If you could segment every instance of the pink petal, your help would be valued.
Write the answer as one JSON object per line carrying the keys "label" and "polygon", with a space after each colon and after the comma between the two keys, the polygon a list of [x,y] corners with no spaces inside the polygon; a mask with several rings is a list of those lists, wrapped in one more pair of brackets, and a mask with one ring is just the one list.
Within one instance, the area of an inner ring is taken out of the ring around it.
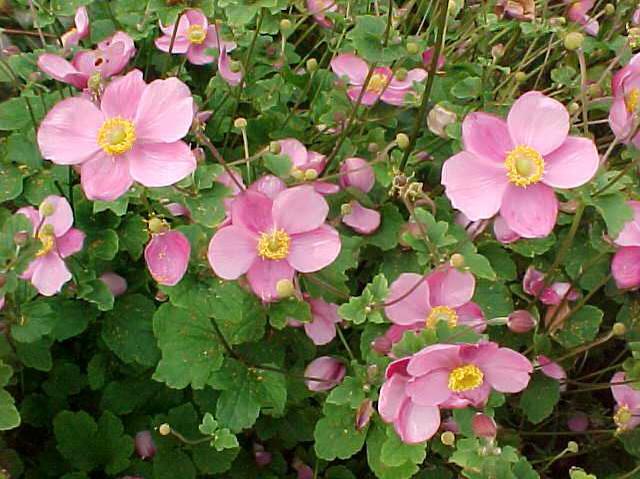
{"label": "pink petal", "polygon": [[628,201],[627,203],[633,210],[634,215],[632,220],[627,222],[618,236],[615,240],[615,243],[619,246],[640,246],[640,201]]}
{"label": "pink petal", "polygon": [[493,216],[499,211],[505,192],[509,183],[503,166],[480,158],[466,151],[462,151],[450,158],[444,163],[442,171],[442,183],[445,187],[446,194],[454,207],[462,212],[472,221],[489,218]]}
{"label": "pink petal", "polygon": [[174,286],[181,280],[187,269],[191,251],[191,247],[189,241],[183,233],[174,230],[152,236],[144,251],[145,260],[149,271],[154,280],[161,285]]}
{"label": "pink petal", "polygon": [[381,216],[379,212],[375,210],[363,207],[358,201],[353,200],[349,204],[352,212],[342,217],[342,222],[358,233],[365,235],[373,234],[380,226]]}
{"label": "pink petal", "polygon": [[493,228],[494,234],[496,238],[500,243],[505,244],[509,244],[514,242],[520,239],[520,236],[514,231],[510,229],[507,223],[502,216],[498,215],[494,220],[493,224]]}
{"label": "pink petal", "polygon": [[346,371],[345,365],[341,362],[330,356],[323,356],[315,359],[306,367],[304,376],[313,378],[324,379],[324,381],[320,381],[306,380],[305,382],[309,390],[316,392],[325,391],[331,389],[341,382],[345,375]]}
{"label": "pink petal", "polygon": [[354,157],[345,159],[340,168],[340,184],[343,188],[352,187],[356,188],[365,193],[368,193],[373,187],[375,183],[375,175],[372,167],[367,161],[361,158]]}
{"label": "pink petal", "polygon": [[208,261],[216,275],[224,279],[231,280],[236,279],[247,272],[257,257],[257,238],[254,233],[240,226],[230,225],[218,230],[211,240],[208,249]]}
{"label": "pink petal", "polygon": [[171,36],[175,29],[176,31],[176,36],[185,36],[187,32],[190,25],[190,22],[187,14],[181,16],[178,26],[177,30],[175,28],[175,24],[171,24],[167,26],[163,26],[160,22],[160,28],[162,32],[166,35]]}
{"label": "pink petal", "polygon": [[39,293],[45,296],[52,296],[61,291],[64,284],[69,281],[72,277],[64,262],[57,253],[53,252],[40,257],[35,261],[35,266],[31,280],[33,286],[37,289]]}
{"label": "pink petal", "polygon": [[411,401],[406,401],[401,409],[398,419],[395,425],[397,431],[403,442],[410,444],[419,443],[427,440],[434,436],[440,427],[440,412],[438,407],[432,406],[421,406],[417,405]]}
{"label": "pink petal", "polygon": [[237,86],[242,82],[243,74],[242,69],[234,73],[231,69],[231,61],[228,55],[226,50],[222,47],[218,60],[218,71],[220,75],[229,85],[233,86]]}
{"label": "pink petal", "polygon": [[308,273],[317,271],[331,264],[336,259],[340,252],[341,248],[341,243],[339,234],[334,228],[328,225],[323,225],[316,229],[303,233],[292,235],[289,255],[287,258],[288,263],[297,271],[304,273]]}
{"label": "pink petal", "polygon": [[79,37],[82,39],[86,38],[88,36],[90,27],[89,18],[87,10],[85,6],[82,6],[77,9],[75,14],[74,21],[77,31]]}
{"label": "pink petal", "polygon": [[395,77],[393,77],[387,89],[387,90],[392,89],[392,90],[397,89],[401,90],[406,91],[410,89],[414,86],[414,83],[418,83],[423,81],[428,75],[427,71],[421,68],[415,68],[408,71],[405,78],[402,81]]}
{"label": "pink petal", "polygon": [[613,258],[611,267],[613,276],[618,288],[623,289],[640,287],[640,247],[633,246],[631,247],[621,247],[615,254]]}
{"label": "pink petal", "polygon": [[628,384],[617,384],[620,383],[625,383],[627,379],[625,372],[616,372],[612,377],[610,381],[612,394],[618,405],[623,406],[630,406],[640,402],[640,392],[635,390]]}
{"label": "pink petal", "polygon": [[43,211],[43,208],[52,208],[53,213],[45,218],[43,224],[53,226],[54,233],[56,237],[61,237],[70,229],[73,223],[73,214],[70,206],[66,198],[55,195],[50,195],[44,199],[40,205],[40,211]]}
{"label": "pink petal", "polygon": [[558,381],[563,382],[566,380],[567,376],[566,372],[562,366],[557,363],[552,361],[547,357],[543,355],[539,355],[536,359],[537,363],[540,365],[542,373],[547,376]]}
{"label": "pink petal", "polygon": [[360,97],[360,104],[366,106],[371,106],[375,104],[378,100],[380,96],[380,93],[373,91],[367,91],[361,96],[362,88],[359,86],[355,86],[348,88],[347,93],[348,97],[355,103]]}
{"label": "pink petal", "polygon": [[104,283],[105,283],[113,295],[115,297],[120,296],[126,292],[127,288],[127,283],[126,279],[119,275],[113,272],[105,272],[98,278]]}
{"label": "pink petal", "polygon": [[171,48],[171,54],[185,54],[189,49],[191,45],[190,41],[185,37],[177,34],[174,40],[173,45],[171,45],[171,41],[172,33],[167,34],[160,37],[156,38],[155,43],[156,47],[160,50],[168,53]]}
{"label": "pink petal", "polygon": [[211,25],[208,27],[207,34],[204,44],[209,48],[220,50],[223,48],[228,52],[233,51],[237,46],[235,42],[231,41],[227,41],[220,37],[215,25]]}
{"label": "pink petal", "polygon": [[462,272],[452,267],[445,267],[436,270],[428,275],[427,280],[429,287],[429,302],[432,307],[442,305],[454,308],[461,306],[470,301],[474,294],[475,286],[475,280],[472,274],[468,272]]}
{"label": "pink petal", "polygon": [[489,383],[492,388],[500,392],[509,393],[516,393],[525,389],[529,383],[530,375],[533,370],[531,363],[525,356],[510,349],[506,348],[500,348],[487,360],[479,364],[484,374],[485,381]]}
{"label": "pink petal", "polygon": [[108,117],[120,117],[130,120],[134,120],[140,99],[146,87],[141,71],[136,69],[124,76],[113,80],[107,87],[102,95],[101,108],[104,114]]}
{"label": "pink petal", "polygon": [[502,166],[508,153],[515,147],[511,139],[506,121],[501,118],[486,113],[476,112],[466,116],[462,125],[462,133],[465,150],[483,159],[498,163]]}
{"label": "pink petal", "polygon": [[198,45],[191,45],[187,52],[187,58],[189,62],[195,65],[203,65],[211,63],[214,61],[214,57],[205,52],[211,47],[204,44]]}
{"label": "pink petal", "polygon": [[405,390],[407,382],[407,377],[400,375],[394,375],[385,381],[381,388],[378,403],[378,411],[382,419],[386,422],[393,422],[397,420],[403,403],[408,400]]}
{"label": "pink petal", "polygon": [[59,255],[63,258],[68,257],[82,250],[85,237],[85,233],[75,228],[70,228],[64,235],[56,239],[56,245]]}
{"label": "pink petal", "polygon": [[455,309],[458,316],[458,325],[470,327],[478,333],[481,333],[485,331],[487,323],[481,308],[475,302],[469,302]]}
{"label": "pink petal", "polygon": [[249,190],[259,192],[265,195],[269,198],[273,200],[278,194],[286,189],[286,185],[284,181],[277,177],[273,175],[264,175],[249,186]]}
{"label": "pink petal", "polygon": [[136,52],[135,46],[133,40],[126,33],[119,31],[109,38],[99,44],[99,48],[102,49],[102,54],[104,61],[99,69],[103,78],[107,78],[120,73],[124,70],[128,63],[134,56]]}
{"label": "pink petal", "polygon": [[39,148],[44,158],[48,159],[57,164],[64,165],[80,164],[96,156],[101,150],[97,143],[97,134],[105,119],[99,109],[88,99],[79,97],[65,99],[56,104],[46,115],[39,128],[37,138]]}
{"label": "pink petal", "polygon": [[299,141],[292,138],[282,140],[278,141],[281,149],[279,154],[281,155],[288,156],[292,163],[292,165],[299,168],[307,163],[307,155],[308,155],[306,147]]}
{"label": "pink petal", "polygon": [[315,191],[324,196],[338,193],[340,191],[340,187],[335,184],[323,181],[313,181],[312,185]]}
{"label": "pink petal", "polygon": [[129,170],[132,178],[147,187],[163,187],[176,183],[188,176],[197,168],[196,160],[189,146],[181,140],[173,143],[143,144],[136,144],[131,151],[126,154],[129,159]]}
{"label": "pink petal", "polygon": [[247,190],[236,197],[231,208],[231,215],[233,224],[242,226],[255,233],[269,232],[273,227],[272,213],[273,203],[270,198],[256,191]]}
{"label": "pink petal", "polygon": [[274,261],[257,258],[250,268],[247,273],[247,279],[254,293],[266,302],[270,302],[279,298],[276,287],[277,282],[284,279],[293,281],[294,271],[289,265],[286,260]]}
{"label": "pink petal", "polygon": [[129,172],[129,161],[124,157],[117,158],[104,155],[100,155],[95,158],[82,164],[81,171],[81,184],[87,198],[92,200],[113,201],[123,195],[130,188],[134,181]]}
{"label": "pink petal", "polygon": [[38,57],[37,65],[40,69],[51,77],[59,81],[70,84],[76,88],[83,89],[87,87],[88,76],[75,68],[72,64],[60,56],[48,53],[44,53]]}
{"label": "pink petal", "polygon": [[592,179],[598,170],[599,164],[599,157],[597,149],[593,141],[589,139],[569,136],[563,144],[558,148],[545,156],[544,175],[542,181],[549,186],[559,188],[574,188],[583,185]]}
{"label": "pink petal", "polygon": [[336,334],[336,324],[341,322],[337,312],[338,307],[334,304],[330,304],[321,299],[311,299],[309,302],[311,306],[312,317],[312,321],[304,324],[304,328],[307,335],[315,345],[325,345],[332,341]]}
{"label": "pink petal", "polygon": [[306,185],[302,185],[288,189],[280,193],[275,199],[273,203],[273,218],[275,227],[279,229],[283,229],[290,234],[295,234],[313,231],[323,225],[329,211],[329,207],[325,199],[310,186]]}
{"label": "pink petal", "polygon": [[511,108],[507,120],[508,128],[513,142],[517,145],[523,145],[532,147],[542,155],[547,155],[559,147],[567,138],[570,124],[568,111],[561,103],[536,91],[531,91],[519,97]]}
{"label": "pink petal", "polygon": [[409,381],[406,388],[407,393],[415,404],[422,406],[436,406],[447,400],[452,393],[448,388],[449,370],[436,370],[429,373]]}
{"label": "pink petal", "polygon": [[460,346],[451,344],[436,344],[423,349],[411,358],[407,366],[407,372],[412,376],[421,376],[436,370],[443,369],[451,370],[460,365],[461,361],[459,356]]}
{"label": "pink petal", "polygon": [[527,238],[537,238],[544,237],[551,233],[555,225],[558,209],[558,203],[554,191],[549,187],[541,183],[536,183],[525,188],[513,185],[509,185],[504,196],[500,213],[511,229],[521,236]]}
{"label": "pink petal", "polygon": [[627,109],[624,94],[615,97],[610,110],[609,117],[609,125],[617,138],[623,141],[627,141],[628,137],[631,133],[633,125],[633,116]]}
{"label": "pink petal", "polygon": [[207,18],[201,10],[197,9],[189,9],[184,14],[189,21],[189,25],[199,25],[203,26],[204,30],[208,30],[208,22]]}
{"label": "pink petal", "polygon": [[134,122],[136,127],[137,142],[162,143],[171,143],[179,140],[187,134],[191,126],[193,118],[193,101],[188,87],[182,82],[174,77],[164,80],[155,80],[146,87],[141,97]]}
{"label": "pink petal", "polygon": [[[421,275],[413,273],[403,273],[390,285],[389,294],[386,301],[389,305],[385,307],[385,313],[392,323],[399,325],[412,325],[418,322],[425,322],[431,307],[429,301],[429,286],[425,279]],[[407,295],[407,291],[413,291]]]}
{"label": "pink petal", "polygon": [[403,90],[401,89],[393,89],[387,88],[380,96],[381,100],[386,103],[395,106],[402,106],[406,104],[408,99],[407,98],[408,95],[415,97],[416,93],[409,88]]}
{"label": "pink petal", "polygon": [[354,54],[347,53],[338,55],[331,60],[331,68],[338,77],[348,77],[352,85],[362,85],[364,82],[367,76],[369,68],[366,62]]}

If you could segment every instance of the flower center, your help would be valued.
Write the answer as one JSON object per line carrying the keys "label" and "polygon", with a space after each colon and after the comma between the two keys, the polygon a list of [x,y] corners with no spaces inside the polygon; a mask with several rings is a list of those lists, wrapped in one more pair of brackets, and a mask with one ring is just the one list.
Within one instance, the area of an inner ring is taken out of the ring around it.
{"label": "flower center", "polygon": [[631,420],[632,416],[631,412],[628,406],[624,405],[619,407],[615,414],[614,413],[613,419],[615,423],[620,429],[624,429],[627,423]]}
{"label": "flower center", "polygon": [[286,258],[289,253],[291,238],[282,228],[268,233],[262,233],[258,242],[257,248],[259,256],[265,259],[276,260],[281,260]]}
{"label": "flower center", "polygon": [[519,145],[508,153],[505,160],[505,166],[507,170],[507,175],[510,182],[518,186],[525,187],[539,182],[543,176],[545,163],[541,155],[534,149],[527,146]]}
{"label": "flower center", "polygon": [[46,227],[50,225],[45,225],[38,234],[37,238],[38,238],[42,245],[40,249],[36,254],[37,257],[45,256],[54,249],[55,245],[55,236],[51,228]]}
{"label": "flower center", "polygon": [[448,388],[454,392],[462,392],[474,389],[482,385],[484,376],[483,372],[478,367],[473,364],[466,364],[468,365],[461,366],[454,369],[450,372],[448,382]]}
{"label": "flower center", "polygon": [[439,321],[447,322],[448,326],[452,328],[456,326],[458,321],[458,317],[457,313],[453,309],[446,306],[439,306],[432,308],[426,320],[426,326],[429,328],[434,328]]}
{"label": "flower center", "polygon": [[199,45],[203,43],[205,39],[207,34],[202,25],[197,24],[193,24],[188,27],[187,32],[187,37],[190,43],[193,44]]}
{"label": "flower center", "polygon": [[387,76],[381,73],[374,73],[371,77],[367,85],[367,91],[378,93],[382,92],[385,87],[387,82]]}
{"label": "flower center", "polygon": [[634,113],[639,105],[640,97],[640,90],[634,87],[628,94],[625,99],[625,103],[628,113]]}
{"label": "flower center", "polygon": [[97,141],[100,147],[109,155],[119,155],[128,152],[132,147],[136,139],[136,135],[135,128],[132,122],[119,117],[115,117],[106,120],[100,128],[98,132],[98,137]]}

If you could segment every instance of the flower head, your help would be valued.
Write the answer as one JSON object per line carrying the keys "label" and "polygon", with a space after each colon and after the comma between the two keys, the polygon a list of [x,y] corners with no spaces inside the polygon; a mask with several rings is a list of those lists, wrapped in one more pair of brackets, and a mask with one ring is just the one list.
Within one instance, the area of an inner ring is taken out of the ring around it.
{"label": "flower head", "polygon": [[347,204],[346,213],[342,217],[342,222],[358,233],[360,234],[367,235],[374,233],[379,228],[381,221],[381,214],[376,210],[364,207],[357,200],[352,200]]}
{"label": "flower head", "polygon": [[147,187],[167,186],[179,181],[194,171],[196,167],[196,161],[192,152],[186,143],[180,140],[188,133],[193,117],[193,101],[187,86],[175,78],[145,84],[140,70],[133,70],[125,76],[112,81],[105,90],[99,107],[84,97],[69,98],[57,103],[44,119],[38,131],[38,144],[44,157],[59,165],[79,165],[83,190],[89,199],[112,201],[124,194],[135,180]]}
{"label": "flower head", "polygon": [[589,139],[569,136],[569,114],[562,104],[538,92],[533,91],[522,95],[513,105],[506,120],[484,113],[470,113],[463,122],[463,140],[465,149],[447,160],[443,166],[442,179],[447,194],[453,205],[473,221],[492,217],[499,212],[510,230],[525,238],[545,237],[552,231],[556,221],[558,204],[553,188],[575,188],[588,182],[595,174],[599,165],[599,157],[594,142]]}
{"label": "flower head", "polygon": [[619,430],[632,430],[640,424],[640,391],[636,390],[629,384],[624,384],[626,381],[626,374],[623,372],[616,372],[611,379],[611,390],[616,403],[615,412],[613,418]]}
{"label": "flower head", "polygon": [[17,213],[26,216],[32,224],[31,234],[41,243],[41,247],[25,272],[21,275],[22,279],[30,280],[39,293],[46,296],[51,296],[61,291],[63,285],[71,279],[71,275],[64,261],[65,258],[78,252],[82,249],[85,236],[83,232],[72,227],[73,221],[73,215],[70,205],[64,197],[51,195],[44,199],[38,211],[32,206],[20,208]]}

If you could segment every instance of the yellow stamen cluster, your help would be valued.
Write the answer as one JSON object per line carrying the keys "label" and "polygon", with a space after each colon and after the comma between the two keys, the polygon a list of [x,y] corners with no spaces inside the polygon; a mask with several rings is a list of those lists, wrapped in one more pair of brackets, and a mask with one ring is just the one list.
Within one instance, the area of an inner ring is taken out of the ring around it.
{"label": "yellow stamen cluster", "polygon": [[99,146],[109,155],[120,155],[127,152],[133,147],[136,137],[135,127],[131,121],[119,117],[115,117],[106,120],[100,128],[98,132],[98,136],[97,141]]}
{"label": "yellow stamen cluster", "polygon": [[381,93],[385,87],[387,83],[387,76],[380,73],[376,73],[371,76],[366,89],[368,91],[377,93]]}
{"label": "yellow stamen cluster", "polygon": [[545,165],[544,160],[540,154],[535,149],[520,144],[508,153],[505,160],[505,166],[508,178],[511,183],[521,187],[525,187],[537,183],[541,180],[544,173],[544,169]]}
{"label": "yellow stamen cluster", "polygon": [[474,364],[467,364],[462,366],[461,366],[454,369],[450,372],[448,382],[448,388],[454,392],[463,392],[475,389],[483,384],[484,373]]}
{"label": "yellow stamen cluster", "polygon": [[456,326],[458,322],[458,316],[455,310],[446,306],[439,306],[432,308],[426,320],[426,326],[429,328],[434,328],[439,321],[444,321],[452,328]]}
{"label": "yellow stamen cluster", "polygon": [[261,233],[261,235],[257,245],[258,255],[264,259],[275,260],[281,260],[287,258],[289,253],[291,238],[283,229],[279,229],[266,233]]}
{"label": "yellow stamen cluster", "polygon": [[193,24],[188,27],[187,32],[187,38],[191,44],[200,45],[205,41],[207,34],[202,25],[197,24]]}
{"label": "yellow stamen cluster", "polygon": [[38,238],[42,245],[40,249],[36,254],[37,257],[44,256],[53,250],[55,246],[55,236],[53,232],[45,228],[43,228],[44,231],[41,230],[38,234]]}
{"label": "yellow stamen cluster", "polygon": [[625,429],[626,426],[631,419],[632,415],[630,409],[625,405],[619,407],[615,414],[614,413],[613,419],[615,423],[619,429]]}
{"label": "yellow stamen cluster", "polygon": [[629,113],[634,113],[640,105],[640,89],[634,88],[626,95],[625,102],[626,108]]}

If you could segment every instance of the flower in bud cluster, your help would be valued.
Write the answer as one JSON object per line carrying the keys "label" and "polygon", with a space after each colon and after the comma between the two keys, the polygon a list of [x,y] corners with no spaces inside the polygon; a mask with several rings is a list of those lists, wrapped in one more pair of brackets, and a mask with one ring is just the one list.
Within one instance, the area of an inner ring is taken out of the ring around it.
{"label": "flower in bud cluster", "polygon": [[344,364],[333,357],[327,356],[323,356],[315,359],[306,367],[304,375],[309,378],[320,379],[316,381],[308,378],[305,382],[309,390],[317,392],[330,390],[341,382],[346,373],[346,368]]}
{"label": "flower in bud cluster", "polygon": [[106,285],[114,297],[120,296],[126,292],[127,288],[127,283],[126,279],[119,275],[113,272],[106,272],[101,275],[99,279]]}
{"label": "flower in bud cluster", "polygon": [[544,286],[544,274],[532,266],[529,266],[523,278],[522,286],[525,293],[533,296],[537,296],[541,293]]}
{"label": "flower in bud cluster", "polygon": [[451,255],[450,261],[449,261],[451,266],[457,269],[462,269],[465,265],[465,261],[464,256],[458,253],[455,253]]}
{"label": "flower in bud cluster", "polygon": [[135,437],[135,448],[136,452],[140,458],[144,460],[153,458],[156,452],[156,448],[152,437],[150,431],[146,430],[137,433]]}
{"label": "flower in bud cluster", "polygon": [[567,50],[571,51],[579,49],[581,47],[584,40],[584,35],[579,32],[570,32],[565,36],[564,41],[564,45]]}
{"label": "flower in bud cluster", "polygon": [[357,410],[356,415],[355,425],[357,430],[360,431],[364,429],[368,424],[371,418],[374,411],[373,404],[370,399],[365,399],[360,405]]}
{"label": "flower in bud cluster", "polygon": [[530,331],[536,326],[537,322],[531,313],[525,310],[516,310],[511,313],[508,317],[507,322],[507,326],[509,330],[515,333],[522,334],[526,333]]}
{"label": "flower in bud cluster", "polygon": [[178,231],[170,231],[158,234],[154,234],[145,249],[144,254],[148,270],[155,281],[162,285],[173,286],[177,284],[183,277],[187,269],[191,251],[191,247],[189,241],[185,235]]}
{"label": "flower in bud cluster", "polygon": [[447,109],[438,103],[429,112],[427,119],[427,128],[434,134],[443,138],[448,138],[446,131],[447,126],[455,123],[457,119],[457,115],[453,112]]}
{"label": "flower in bud cluster", "polygon": [[403,133],[398,133],[395,140],[397,144],[400,149],[405,150],[409,147],[410,143],[410,139],[409,139],[408,135],[407,135]]}
{"label": "flower in bud cluster", "polygon": [[472,428],[473,432],[477,437],[491,439],[495,438],[497,434],[497,427],[494,419],[482,413],[477,413],[472,419]]}
{"label": "flower in bud cluster", "polygon": [[391,351],[393,344],[391,339],[385,336],[381,336],[374,339],[371,344],[371,348],[377,353],[381,355],[386,355]]}
{"label": "flower in bud cluster", "polygon": [[453,446],[455,443],[455,436],[453,432],[449,431],[446,431],[441,434],[440,439],[442,443],[443,444],[447,446]]}

